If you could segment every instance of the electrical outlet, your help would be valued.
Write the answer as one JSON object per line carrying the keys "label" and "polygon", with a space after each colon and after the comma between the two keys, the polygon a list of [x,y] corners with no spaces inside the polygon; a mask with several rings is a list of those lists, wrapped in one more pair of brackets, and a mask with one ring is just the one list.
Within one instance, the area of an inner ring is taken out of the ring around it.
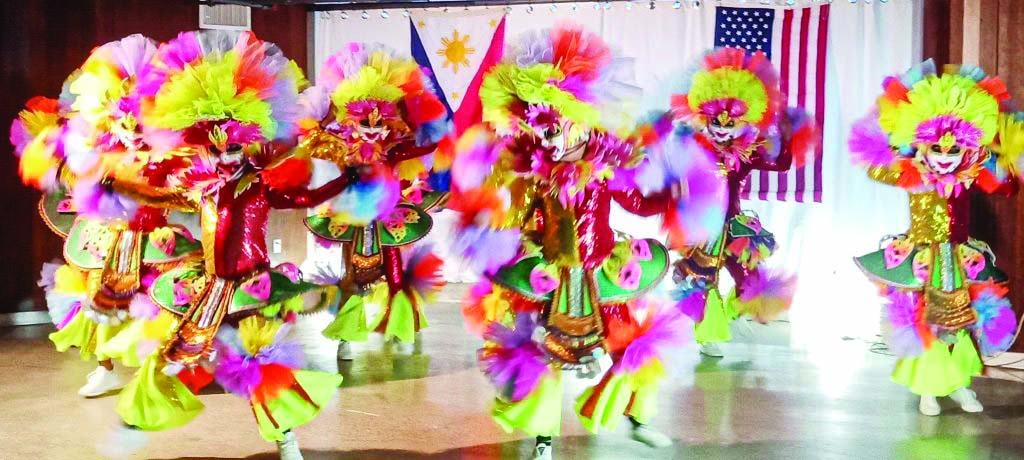
{"label": "electrical outlet", "polygon": [[272,253],[275,254],[280,254],[282,251],[282,240],[280,239],[273,239],[272,242]]}

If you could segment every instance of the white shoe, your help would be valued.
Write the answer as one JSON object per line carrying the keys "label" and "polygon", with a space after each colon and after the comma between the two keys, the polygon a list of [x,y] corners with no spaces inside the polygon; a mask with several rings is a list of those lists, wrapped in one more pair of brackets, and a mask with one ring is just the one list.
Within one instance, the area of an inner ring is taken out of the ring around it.
{"label": "white shoe", "polygon": [[950,398],[959,404],[963,411],[970,413],[979,413],[983,411],[983,407],[977,399],[975,392],[965,387],[957,390],[950,395]]}
{"label": "white shoe", "polygon": [[540,443],[535,446],[533,460],[552,460],[552,445],[545,443]]}
{"label": "white shoe", "polygon": [[277,442],[280,460],[303,460],[302,454],[299,448],[298,442],[293,432],[290,431],[285,433],[285,440]]}
{"label": "white shoe", "polygon": [[352,361],[354,356],[352,352],[350,343],[346,341],[340,341],[338,346],[337,353],[337,359],[343,361]]}
{"label": "white shoe", "polygon": [[87,383],[78,390],[78,395],[89,398],[99,396],[108,392],[121,387],[122,383],[118,375],[102,366],[99,366],[87,375]]}
{"label": "white shoe", "polygon": [[700,346],[700,353],[706,356],[714,358],[719,358],[724,357],[724,354],[720,348],[716,343],[705,343]]}
{"label": "white shoe", "polygon": [[390,338],[391,348],[393,353],[400,354],[412,354],[414,350],[415,343],[407,343],[402,341],[395,337]]}
{"label": "white shoe", "polygon": [[937,416],[940,414],[941,410],[936,397],[930,396],[921,396],[919,406],[919,410],[921,414],[928,416]]}
{"label": "white shoe", "polygon": [[642,443],[652,448],[661,448],[671,446],[672,442],[669,437],[653,429],[646,425],[638,425],[633,428],[630,435],[631,439]]}
{"label": "white shoe", "polygon": [[121,424],[100,443],[96,447],[98,452],[103,458],[107,459],[116,460],[127,459],[134,454],[140,451],[148,443],[148,436],[146,432],[128,427]]}

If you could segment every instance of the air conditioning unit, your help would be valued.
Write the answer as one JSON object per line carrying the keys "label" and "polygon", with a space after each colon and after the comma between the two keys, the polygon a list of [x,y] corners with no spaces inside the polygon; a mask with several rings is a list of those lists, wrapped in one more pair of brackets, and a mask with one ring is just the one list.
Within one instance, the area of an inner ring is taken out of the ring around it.
{"label": "air conditioning unit", "polygon": [[199,14],[199,28],[204,29],[233,30],[251,30],[251,11],[249,7],[237,5],[200,5]]}

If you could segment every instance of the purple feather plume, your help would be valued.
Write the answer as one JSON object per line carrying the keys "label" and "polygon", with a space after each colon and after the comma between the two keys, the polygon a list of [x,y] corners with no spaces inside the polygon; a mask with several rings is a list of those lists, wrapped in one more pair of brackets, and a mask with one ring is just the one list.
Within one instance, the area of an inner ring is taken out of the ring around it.
{"label": "purple feather plume", "polygon": [[972,327],[982,354],[988,356],[1006,351],[1012,344],[1017,325],[1017,319],[1011,307],[1010,301],[992,289],[983,289],[972,301],[972,306],[978,315],[978,320]]}
{"label": "purple feather plume", "polygon": [[848,142],[848,146],[854,164],[870,167],[891,165],[895,159],[888,140],[888,136],[880,129],[877,110],[876,110],[854,124]]}
{"label": "purple feather plume", "polygon": [[130,220],[135,214],[139,206],[137,202],[125,196],[108,189],[96,182],[82,181],[75,185],[72,196],[76,210],[80,215],[102,219]]}
{"label": "purple feather plume", "polygon": [[913,294],[892,289],[887,293],[888,302],[886,306],[889,320],[892,327],[888,345],[895,355],[902,357],[911,357],[919,355],[924,351],[924,343],[916,327],[915,313],[917,302]]}
{"label": "purple feather plume", "polygon": [[217,366],[214,372],[214,376],[217,382],[227,391],[247,399],[251,397],[253,390],[259,386],[262,380],[259,361],[253,357],[239,353],[229,346],[220,345],[218,352]]}
{"label": "purple feather plume", "polygon": [[742,285],[742,292],[739,297],[740,300],[745,302],[760,297],[766,297],[786,299],[792,299],[795,288],[795,277],[794,275],[770,271],[758,270],[746,278]]}
{"label": "purple feather plume", "polygon": [[535,389],[543,377],[550,372],[544,352],[532,339],[533,332],[538,325],[531,315],[526,313],[517,315],[515,327],[510,329],[498,323],[492,323],[485,334],[485,339],[494,342],[496,346],[480,350],[480,365],[487,378],[511,401],[520,401]]}
{"label": "purple feather plume", "polygon": [[520,242],[520,233],[518,229],[510,229],[496,230],[487,226],[471,225],[457,231],[456,237],[452,244],[451,249],[467,261],[474,271],[488,274],[493,273],[515,258],[518,253]]}
{"label": "purple feather plume", "polygon": [[651,319],[651,324],[644,333],[634,338],[626,348],[621,359],[617,364],[618,368],[626,372],[634,372],[657,359],[666,364],[672,362],[670,355],[682,352],[693,342],[693,322],[678,309],[655,303],[650,305],[649,314],[654,315]]}
{"label": "purple feather plume", "polygon": [[306,363],[305,354],[300,343],[293,341],[283,341],[279,340],[261,349],[256,356],[256,360],[262,365],[273,364],[278,364],[293,369],[302,369]]}
{"label": "purple feather plume", "polygon": [[153,303],[147,292],[142,292],[133,296],[129,305],[129,313],[131,317],[135,319],[148,320],[155,318],[159,313],[159,307]]}
{"label": "purple feather plume", "polygon": [[51,290],[55,284],[55,272],[63,265],[58,262],[44,262],[41,267],[40,278],[37,285],[45,290]]}
{"label": "purple feather plume", "polygon": [[493,164],[498,160],[500,150],[496,145],[491,135],[483,129],[472,128],[461,136],[456,145],[456,151],[452,166],[452,180],[457,187],[464,191],[470,191],[481,187],[486,177],[491,173]]}
{"label": "purple feather plume", "polygon": [[677,192],[675,220],[666,224],[679,231],[685,240],[684,244],[695,244],[714,238],[720,231],[725,218],[727,185],[725,179],[719,174],[716,162],[712,155],[698,144],[690,131],[681,130],[673,133],[648,147],[645,161],[639,168],[635,178],[637,185],[643,193],[647,194],[671,190]]}
{"label": "purple feather plume", "polygon": [[676,307],[680,312],[688,317],[695,322],[699,322],[703,320],[707,299],[706,291],[700,290],[696,290],[688,293],[676,303]]}

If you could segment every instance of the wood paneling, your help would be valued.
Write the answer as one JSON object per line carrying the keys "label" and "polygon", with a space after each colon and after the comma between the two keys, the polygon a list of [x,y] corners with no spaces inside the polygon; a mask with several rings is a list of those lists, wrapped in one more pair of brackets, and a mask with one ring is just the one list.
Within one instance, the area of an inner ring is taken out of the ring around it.
{"label": "wood paneling", "polygon": [[[142,33],[157,40],[172,39],[177,33],[198,28],[198,6],[195,0],[37,0],[0,2],[0,123],[6,128],[28,98],[37,95],[58,96],[64,78],[85,59],[92,47],[134,33]],[[0,142],[0,214],[5,222],[0,227],[0,260],[4,265],[0,279],[0,312],[14,311],[35,295],[36,305],[41,305],[35,283],[41,263],[59,257],[61,240],[50,233],[34,211],[39,194],[22,185],[17,175],[17,163],[7,142]],[[307,30],[306,13],[300,5],[253,11],[253,29],[259,36],[278,43],[285,52],[305,68],[307,61]]]}
{"label": "wood paneling", "polygon": [[[997,74],[1006,82],[1011,93],[1018,101],[1024,101],[1024,11],[1019,0],[926,0],[925,5],[925,30],[924,43],[925,57],[935,57],[939,63],[958,63],[957,56],[977,57],[977,64],[989,72]],[[991,196],[977,193],[972,196],[971,231],[973,236],[989,243],[997,257],[998,265],[1008,272],[1010,279],[1010,298],[1018,315],[1024,314],[1024,193],[1009,197]],[[977,34],[977,40],[963,40],[964,29]],[[949,34],[934,28],[943,23],[951,24]],[[1019,338],[1013,349],[1024,352],[1024,338]],[[958,12],[968,11],[968,16],[954,17]],[[963,46],[973,46],[969,50]]]}

